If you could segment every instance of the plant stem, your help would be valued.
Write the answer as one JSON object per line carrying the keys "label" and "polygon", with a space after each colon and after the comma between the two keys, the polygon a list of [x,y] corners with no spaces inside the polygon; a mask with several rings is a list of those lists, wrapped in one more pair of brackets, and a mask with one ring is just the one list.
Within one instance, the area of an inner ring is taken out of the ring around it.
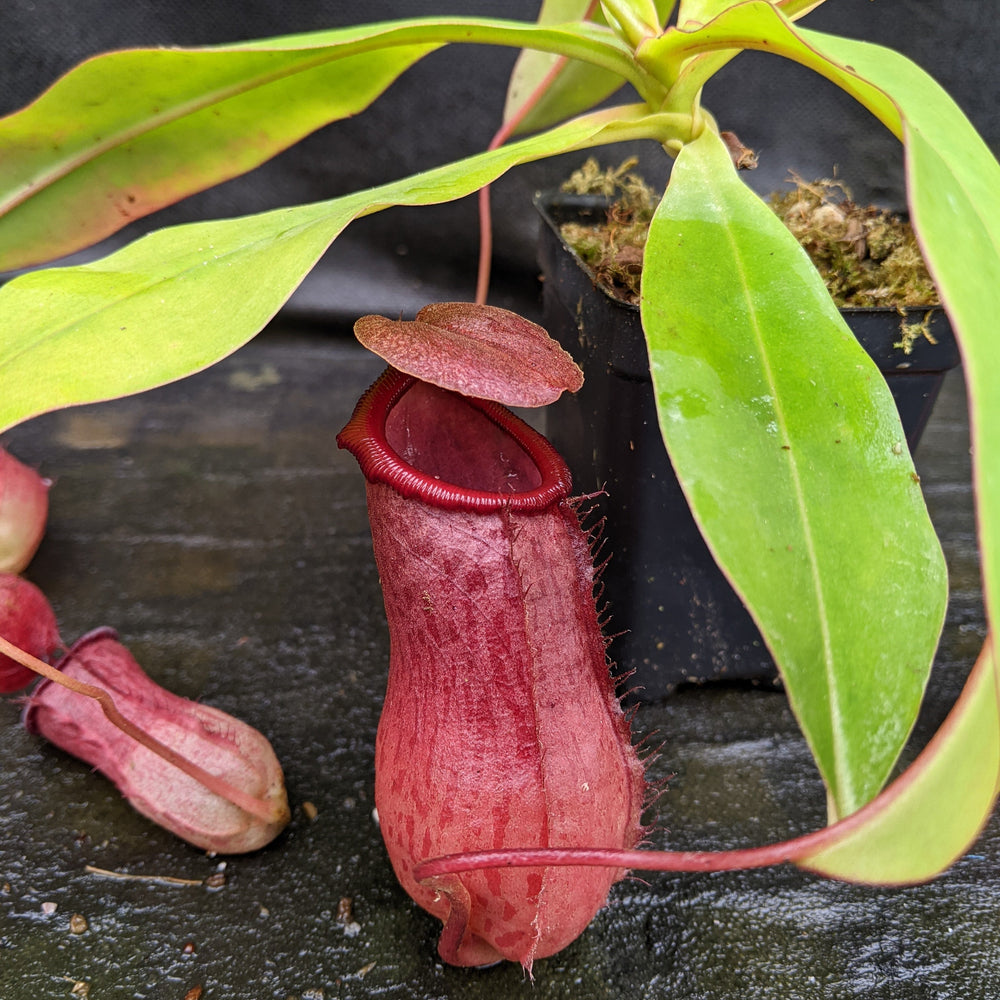
{"label": "plant stem", "polygon": [[[478,192],[478,205],[480,229],[480,240],[475,303],[485,304],[488,296],[492,259],[492,217],[490,201],[490,185],[486,185]],[[489,143],[487,150],[497,149],[511,137],[518,126],[539,102],[562,71],[568,61],[566,56],[558,56],[548,72],[516,112],[502,124]],[[581,20],[587,21],[591,18],[598,5],[599,0],[591,0]]]}
{"label": "plant stem", "polygon": [[67,676],[57,669],[0,637],[0,652],[51,681],[83,696],[97,701],[106,717],[113,725],[147,749],[200,783],[211,792],[225,799],[244,811],[268,823],[275,822],[275,811],[272,805],[245,792],[207,771],[146,732],[123,716],[117,708],[111,695],[103,689]]}
{"label": "plant stem", "polygon": [[634,51],[647,38],[658,35],[660,31],[659,18],[653,0],[601,0],[602,9],[609,23]]}
{"label": "plant stem", "polygon": [[[490,185],[485,185],[478,191],[478,205],[480,232],[480,240],[475,303],[485,304],[488,296],[492,261],[492,217],[490,199]],[[519,125],[544,94],[565,65],[567,61],[566,57],[558,57],[550,70],[515,115],[502,124],[489,143],[487,150],[497,149],[507,141]]]}
{"label": "plant stem", "polygon": [[863,822],[869,811],[865,809],[855,813],[840,822],[797,838],[757,847],[722,851],[665,851],[588,848],[545,848],[489,850],[454,854],[426,860],[415,866],[413,875],[420,882],[443,875],[475,870],[509,867],[562,866],[615,867],[651,871],[707,872],[741,870],[801,861],[834,844],[847,832]]}
{"label": "plant stem", "polygon": [[413,875],[419,883],[441,876],[482,869],[547,866],[552,867],[574,866],[628,868],[636,870],[659,871],[705,872],[738,870],[763,867],[794,861],[805,849],[799,841],[793,840],[763,847],[715,852],[681,852],[584,848],[546,848],[495,850],[454,854],[428,860],[415,865]]}

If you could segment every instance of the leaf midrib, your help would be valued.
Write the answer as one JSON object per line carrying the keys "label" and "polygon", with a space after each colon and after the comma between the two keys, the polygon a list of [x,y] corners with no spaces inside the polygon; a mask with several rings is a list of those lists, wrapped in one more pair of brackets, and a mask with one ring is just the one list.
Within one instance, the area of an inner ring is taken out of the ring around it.
{"label": "leaf midrib", "polygon": [[[828,620],[827,605],[811,522],[809,518],[799,465],[794,446],[783,453],[788,466],[805,546],[809,570],[817,605],[817,616],[822,639],[824,675],[826,683],[831,729],[832,756],[834,772],[829,778],[838,802],[854,801],[855,791],[850,780],[850,769],[846,765],[843,740],[839,737],[843,727],[843,712],[836,683],[835,657]],[[792,442],[787,418],[765,340],[762,334],[754,298],[750,293],[752,285],[744,266],[744,262],[732,232],[727,228],[726,233],[747,306],[748,317],[760,358],[764,376],[770,391],[776,421],[784,441]],[[790,691],[789,698],[795,700]]]}

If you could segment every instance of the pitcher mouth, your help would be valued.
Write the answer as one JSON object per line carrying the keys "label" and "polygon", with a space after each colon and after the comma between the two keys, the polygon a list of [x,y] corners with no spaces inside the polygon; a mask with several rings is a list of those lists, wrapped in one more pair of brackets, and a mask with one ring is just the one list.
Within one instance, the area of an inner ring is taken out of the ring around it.
{"label": "pitcher mouth", "polygon": [[405,497],[417,499],[440,509],[486,512],[508,509],[523,512],[542,512],[570,495],[571,477],[563,459],[543,436],[501,404],[441,389],[389,367],[360,399],[350,420],[337,437],[337,444],[355,456],[368,482],[385,484]]}

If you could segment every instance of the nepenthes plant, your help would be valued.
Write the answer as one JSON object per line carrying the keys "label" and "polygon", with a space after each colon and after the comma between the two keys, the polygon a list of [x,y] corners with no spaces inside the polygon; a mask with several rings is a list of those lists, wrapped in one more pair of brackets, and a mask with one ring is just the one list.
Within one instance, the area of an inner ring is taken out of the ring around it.
{"label": "nepenthes plant", "polygon": [[[161,229],[90,265],[31,270],[0,288],[0,427],[53,409],[138,392],[201,370],[238,348],[265,326],[338,235],[355,219],[398,205],[419,206],[469,196],[518,164],[627,139],[655,142],[674,162],[644,250],[641,309],[663,440],[709,548],[747,606],[777,662],[791,703],[827,790],[831,826],[803,848],[772,853],[833,876],[888,883],[928,879],[960,855],[990,813],[1000,773],[1000,681],[990,638],[948,722],[915,765],[883,792],[919,708],[943,620],[947,594],[945,566],[888,390],[841,319],[815,269],[771,211],[741,180],[723,134],[726,109],[702,107],[702,88],[720,68],[749,48],[801,63],[850,94],[901,142],[911,222],[961,347],[969,393],[982,576],[988,619],[1000,616],[1000,361],[992,341],[994,317],[1000,313],[1000,165],[958,107],[927,73],[890,49],[810,30],[801,23],[818,0],[607,0],[544,2],[537,24],[483,17],[402,20],[202,49],[145,49],[106,53],[80,64],[23,109],[0,121],[0,269],[34,267],[96,242],[133,219],[251,169],[321,126],[361,112],[419,59],[446,44],[498,45],[521,49],[496,147],[426,172],[331,200]],[[425,878],[518,860],[480,855],[421,872]],[[626,82],[638,100],[602,106]],[[622,853],[590,863],[628,867],[641,862]]]}

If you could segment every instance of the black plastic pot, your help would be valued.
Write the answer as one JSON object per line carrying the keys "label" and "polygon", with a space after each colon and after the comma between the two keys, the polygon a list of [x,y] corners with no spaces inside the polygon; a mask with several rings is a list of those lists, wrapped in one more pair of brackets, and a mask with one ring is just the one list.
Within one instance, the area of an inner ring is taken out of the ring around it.
{"label": "black plastic pot", "polygon": [[[778,672],[754,622],[712,558],[693,519],[660,437],[638,308],[618,300],[595,285],[590,271],[559,237],[561,223],[603,217],[607,204],[599,199],[559,194],[538,195],[535,202],[544,220],[540,246],[546,328],[582,365],[587,380],[576,396],[565,395],[547,411],[545,432],[569,463],[578,493],[604,490],[606,550],[611,556],[603,577],[611,614],[610,632],[619,633],[608,651],[621,670],[632,672],[629,684],[639,687],[638,698],[656,699],[682,683],[724,679],[774,681]],[[937,345],[921,338],[908,356],[893,346],[900,336],[900,314],[894,309],[845,309],[848,324],[881,370],[897,404],[910,450],[916,447],[946,373],[961,360],[944,310],[933,309],[929,327]]]}

